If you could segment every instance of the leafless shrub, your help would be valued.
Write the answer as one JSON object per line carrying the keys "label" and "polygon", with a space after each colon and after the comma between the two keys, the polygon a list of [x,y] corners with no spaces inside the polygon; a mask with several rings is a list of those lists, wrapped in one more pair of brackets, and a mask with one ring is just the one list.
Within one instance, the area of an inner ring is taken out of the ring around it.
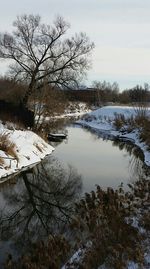
{"label": "leafless shrub", "polygon": [[123,127],[124,127],[125,124],[126,126],[126,120],[124,115],[122,114],[116,114],[118,113],[115,114],[114,125],[117,130],[119,130]]}
{"label": "leafless shrub", "polygon": [[147,117],[148,111],[148,106],[146,102],[139,102],[134,104],[133,105],[133,106],[136,116],[140,118],[140,117],[143,118]]}
{"label": "leafless shrub", "polygon": [[44,85],[42,89],[43,90],[38,93],[39,94],[34,96],[34,93],[30,98],[30,108],[34,110],[34,115],[36,119],[35,122],[34,126],[34,130],[36,130],[36,132],[40,130],[46,122],[46,121],[50,122],[52,119],[54,117],[64,113],[65,109],[67,105],[65,97],[64,92],[55,88],[49,87],[51,86]]}

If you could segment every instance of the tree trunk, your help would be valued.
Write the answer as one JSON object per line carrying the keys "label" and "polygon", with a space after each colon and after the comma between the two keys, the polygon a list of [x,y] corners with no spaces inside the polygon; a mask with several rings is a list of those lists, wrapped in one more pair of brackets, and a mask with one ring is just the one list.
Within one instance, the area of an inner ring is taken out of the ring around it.
{"label": "tree trunk", "polygon": [[28,102],[29,98],[31,95],[33,91],[33,89],[34,88],[30,87],[30,84],[22,100],[22,103],[24,107],[27,107]]}

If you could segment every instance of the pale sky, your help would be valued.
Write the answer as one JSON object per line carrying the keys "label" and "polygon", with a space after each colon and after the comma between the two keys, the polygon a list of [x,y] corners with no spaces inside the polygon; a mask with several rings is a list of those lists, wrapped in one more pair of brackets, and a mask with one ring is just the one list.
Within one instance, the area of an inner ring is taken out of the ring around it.
{"label": "pale sky", "polygon": [[[88,74],[88,78],[87,85],[90,85],[93,80],[101,81],[105,80],[110,82],[117,81],[121,89],[129,88],[137,84],[150,83],[150,0],[12,0],[1,1],[0,16],[0,32],[7,30],[7,31],[11,31],[12,27],[12,22],[15,20],[17,15],[25,14],[37,14],[41,15],[43,22],[50,23],[54,20],[57,15],[63,16],[71,25],[71,28],[68,34],[82,31],[86,33],[95,44],[95,48],[92,55],[92,67]],[[4,63],[0,63],[0,74],[3,74],[4,70]]]}

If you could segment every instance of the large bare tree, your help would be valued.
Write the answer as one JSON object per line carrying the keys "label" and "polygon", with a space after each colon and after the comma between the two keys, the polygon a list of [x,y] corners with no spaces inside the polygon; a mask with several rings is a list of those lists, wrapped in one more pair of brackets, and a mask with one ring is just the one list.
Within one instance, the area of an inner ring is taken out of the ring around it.
{"label": "large bare tree", "polygon": [[43,24],[39,15],[23,15],[17,17],[16,21],[14,21],[13,25],[15,29],[12,34],[6,33],[0,35],[0,58],[12,60],[11,62],[10,69],[11,73],[15,79],[25,81],[29,85],[23,99],[23,104],[26,105],[31,94],[46,84],[56,85],[60,87],[69,87],[77,82],[85,73],[85,71],[90,67],[89,55],[94,46],[85,33],[76,34],[72,37],[66,38],[65,34],[69,28],[69,24],[61,17],[57,17],[52,25]]}

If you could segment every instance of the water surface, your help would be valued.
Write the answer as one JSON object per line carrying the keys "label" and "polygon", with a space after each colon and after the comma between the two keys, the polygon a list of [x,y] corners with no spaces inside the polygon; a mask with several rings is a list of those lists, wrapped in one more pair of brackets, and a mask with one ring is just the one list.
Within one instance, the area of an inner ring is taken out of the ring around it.
{"label": "water surface", "polygon": [[143,158],[142,154],[136,148],[129,144],[122,142],[112,141],[101,137],[96,134],[92,133],[88,130],[80,127],[72,126],[68,128],[68,140],[56,146],[55,151],[51,154],[54,156],[65,166],[68,164],[74,166],[77,170],[82,176],[83,182],[83,191],[90,191],[94,189],[96,184],[97,184],[104,188],[109,187],[117,188],[122,182],[126,185],[131,182],[136,180],[145,174],[145,170],[142,158]]}
{"label": "water surface", "polygon": [[149,172],[146,168],[143,162],[143,156],[133,145],[121,142],[109,140],[80,127],[74,126],[67,127],[68,135],[68,139],[60,143],[55,144],[56,148],[52,154],[43,160],[40,164],[33,168],[23,172],[19,175],[5,183],[0,185],[1,189],[0,198],[0,216],[1,214],[0,231],[1,236],[0,245],[0,268],[4,268],[2,265],[7,256],[7,253],[11,252],[15,258],[23,251],[28,251],[31,243],[37,240],[46,239],[49,234],[60,233],[66,233],[69,218],[73,213],[74,203],[79,200],[84,193],[95,189],[95,185],[99,185],[104,188],[109,187],[117,188],[122,182],[126,188],[127,184],[137,180],[148,176]]}

